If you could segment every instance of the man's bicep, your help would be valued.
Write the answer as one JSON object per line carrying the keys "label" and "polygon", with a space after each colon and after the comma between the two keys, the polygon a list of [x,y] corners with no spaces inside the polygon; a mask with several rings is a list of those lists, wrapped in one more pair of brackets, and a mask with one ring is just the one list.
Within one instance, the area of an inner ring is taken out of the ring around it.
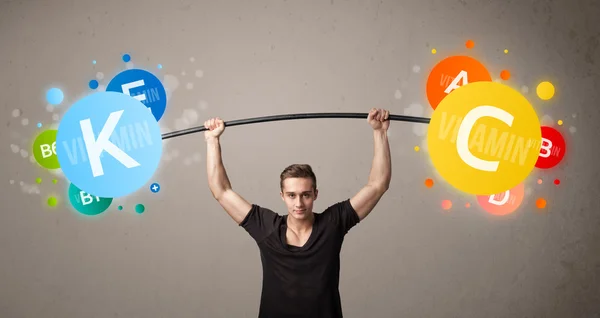
{"label": "man's bicep", "polygon": [[224,191],[217,201],[234,221],[238,224],[242,222],[253,206],[237,193],[231,189],[227,189],[229,190]]}

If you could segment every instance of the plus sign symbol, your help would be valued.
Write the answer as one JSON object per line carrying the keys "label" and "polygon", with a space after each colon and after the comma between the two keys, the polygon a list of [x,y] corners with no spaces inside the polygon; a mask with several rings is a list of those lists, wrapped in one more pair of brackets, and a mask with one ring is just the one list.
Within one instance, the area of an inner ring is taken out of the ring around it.
{"label": "plus sign symbol", "polygon": [[160,191],[160,185],[157,183],[153,183],[150,187],[151,192],[156,193]]}

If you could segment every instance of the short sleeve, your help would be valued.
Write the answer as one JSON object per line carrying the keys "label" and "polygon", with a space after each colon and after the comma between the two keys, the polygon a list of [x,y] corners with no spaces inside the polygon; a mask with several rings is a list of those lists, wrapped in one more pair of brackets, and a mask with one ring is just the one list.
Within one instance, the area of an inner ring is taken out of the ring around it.
{"label": "short sleeve", "polygon": [[360,222],[360,218],[350,203],[350,198],[345,200],[337,203],[329,207],[323,212],[334,225],[341,231],[342,235],[345,235],[353,227]]}
{"label": "short sleeve", "polygon": [[241,223],[238,225],[244,228],[257,243],[259,243],[272,233],[277,228],[277,224],[281,217],[281,216],[269,209],[253,204],[252,203],[252,208]]}

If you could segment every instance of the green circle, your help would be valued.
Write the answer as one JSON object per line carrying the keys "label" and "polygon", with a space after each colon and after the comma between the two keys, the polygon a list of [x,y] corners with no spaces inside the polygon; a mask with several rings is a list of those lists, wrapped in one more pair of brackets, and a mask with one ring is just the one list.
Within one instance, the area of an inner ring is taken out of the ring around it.
{"label": "green circle", "polygon": [[48,198],[47,203],[49,206],[53,207],[57,205],[57,199],[54,197],[52,196]]}
{"label": "green circle", "polygon": [[105,211],[111,204],[113,200],[112,198],[102,198],[95,196],[89,194],[81,190],[75,185],[71,182],[69,189],[69,199],[72,206],[79,212],[85,215],[96,215],[101,213]]}
{"label": "green circle", "polygon": [[36,178],[36,183],[41,184],[42,180],[41,178]]}
{"label": "green circle", "polygon": [[122,206],[118,206],[118,210],[122,210],[124,208]]}
{"label": "green circle", "polygon": [[143,204],[137,204],[135,207],[135,211],[140,214],[144,212],[145,210],[145,208]]}
{"label": "green circle", "polygon": [[56,153],[56,142],[57,130],[46,130],[37,136],[33,144],[33,154],[35,159],[38,164],[47,169],[56,169],[60,168],[60,164],[57,157]]}

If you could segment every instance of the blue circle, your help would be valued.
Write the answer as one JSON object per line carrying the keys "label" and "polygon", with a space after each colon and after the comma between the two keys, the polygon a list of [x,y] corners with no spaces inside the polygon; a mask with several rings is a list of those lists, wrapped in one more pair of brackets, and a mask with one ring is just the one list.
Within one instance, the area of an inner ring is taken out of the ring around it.
{"label": "blue circle", "polygon": [[131,58],[129,54],[124,54],[122,58],[124,62],[129,62]]}
{"label": "blue circle", "polygon": [[82,98],[70,107],[60,122],[56,138],[56,154],[65,177],[83,191],[98,197],[113,198],[129,195],[144,186],[153,175],[158,167],[162,153],[162,138],[160,128],[156,120],[144,105],[134,98],[121,93],[111,92],[97,92]]}
{"label": "blue circle", "polygon": [[99,84],[97,80],[91,80],[89,83],[89,87],[92,89],[96,89],[97,88]]}
{"label": "blue circle", "polygon": [[158,66],[158,69],[162,69],[162,64],[158,64],[157,68]]}
{"label": "blue circle", "polygon": [[49,103],[53,105],[57,105],[63,102],[64,96],[63,91],[57,88],[52,88],[48,90],[46,94],[46,98],[48,102]]}
{"label": "blue circle", "polygon": [[164,114],[167,104],[166,92],[164,86],[156,76],[146,70],[138,69],[129,69],[117,74],[109,83],[106,89],[108,91],[123,93],[127,95],[134,96],[150,109],[156,120],[159,121]]}
{"label": "blue circle", "polygon": [[150,191],[154,193],[156,193],[160,191],[160,185],[157,183],[153,183],[150,187]]}
{"label": "blue circle", "polygon": [[97,63],[96,60],[93,60],[92,63],[95,64]]}
{"label": "blue circle", "polygon": [[41,122],[40,124],[39,122],[37,125],[38,128],[41,128],[42,126]]}

